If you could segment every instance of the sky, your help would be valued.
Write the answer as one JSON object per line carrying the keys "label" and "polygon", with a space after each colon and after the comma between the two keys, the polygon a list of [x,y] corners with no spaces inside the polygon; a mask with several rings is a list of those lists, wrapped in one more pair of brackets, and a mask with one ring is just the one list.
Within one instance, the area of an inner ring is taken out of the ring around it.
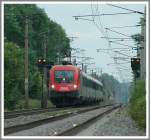
{"label": "sky", "polygon": [[[130,39],[125,41],[116,40],[117,42],[108,43],[107,39],[102,37],[106,36],[110,38],[129,38],[130,36],[141,32],[141,26],[136,27],[114,28],[111,27],[130,26],[139,24],[140,19],[143,15],[136,13],[125,14],[119,15],[106,15],[98,16],[82,17],[82,19],[75,20],[74,16],[90,15],[92,14],[96,15],[103,14],[124,13],[131,12],[126,10],[117,8],[106,4],[97,3],[91,4],[92,3],[86,4],[81,4],[38,4],[37,6],[44,9],[50,19],[56,22],[61,25],[64,30],[65,30],[68,37],[77,37],[71,43],[71,48],[76,48],[85,49],[84,53],[76,54],[76,55],[81,57],[84,56],[88,57],[92,57],[91,61],[85,61],[91,63],[96,63],[94,64],[88,64],[88,71],[94,68],[99,74],[103,73],[107,73],[112,75],[118,80],[122,82],[132,81],[133,76],[130,64],[130,58],[136,56],[136,50],[132,50],[132,46],[136,47],[134,41]],[[130,9],[139,11],[144,12],[145,4],[125,4],[115,4],[115,5]],[[113,32],[105,28],[107,28],[124,34],[128,36],[126,36]],[[114,57],[121,58],[117,60],[118,65],[114,64],[116,61],[114,61]],[[126,44],[130,46],[125,46],[117,44],[116,43]],[[109,50],[112,48],[118,48],[114,50]],[[126,61],[121,60],[123,56]],[[98,53],[97,49],[101,49]],[[94,22],[90,21],[94,19]],[[113,52],[117,50],[119,52]],[[113,40],[108,40],[111,41]]]}

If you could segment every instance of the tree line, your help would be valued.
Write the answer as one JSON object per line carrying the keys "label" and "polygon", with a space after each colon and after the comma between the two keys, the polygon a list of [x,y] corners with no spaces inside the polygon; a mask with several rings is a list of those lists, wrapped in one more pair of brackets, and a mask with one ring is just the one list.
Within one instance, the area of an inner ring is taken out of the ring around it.
{"label": "tree line", "polygon": [[47,61],[52,61],[56,62],[59,56],[63,57],[69,55],[70,49],[70,41],[61,25],[58,24],[49,18],[43,9],[40,8],[33,4],[4,4],[4,37],[5,39],[4,52],[4,104],[5,108],[9,109],[9,110],[23,107],[23,105],[20,105],[19,102],[24,99],[24,57],[25,23],[25,18],[28,18],[28,26],[29,32],[28,36],[29,44],[29,97],[33,99],[41,99],[42,83],[42,77],[39,71],[38,67],[36,63],[38,58],[43,57],[43,43],[44,39],[41,33],[46,32],[47,42],[46,41],[47,51]]}

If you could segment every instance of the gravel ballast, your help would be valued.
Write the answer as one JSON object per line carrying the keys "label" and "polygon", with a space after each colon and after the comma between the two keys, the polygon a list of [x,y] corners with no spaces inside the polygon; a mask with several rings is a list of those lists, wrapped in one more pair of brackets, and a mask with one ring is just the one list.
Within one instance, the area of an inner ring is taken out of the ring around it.
{"label": "gravel ballast", "polygon": [[77,134],[77,136],[144,136],[147,134],[143,131],[138,129],[138,128],[135,122],[128,114],[126,108],[122,108],[112,112],[96,122],[85,130],[84,130]]}

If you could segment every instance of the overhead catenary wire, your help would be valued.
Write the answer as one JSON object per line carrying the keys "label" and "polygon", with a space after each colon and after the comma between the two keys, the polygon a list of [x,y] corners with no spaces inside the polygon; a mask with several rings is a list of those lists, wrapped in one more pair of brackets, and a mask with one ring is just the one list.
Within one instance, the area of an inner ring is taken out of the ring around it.
{"label": "overhead catenary wire", "polygon": [[[130,40],[134,40],[130,37],[131,38],[123,38],[119,37],[117,38],[108,38],[111,39],[117,39]],[[103,38],[107,38],[105,37],[100,37]]]}
{"label": "overhead catenary wire", "polygon": [[111,4],[108,4],[108,5],[118,8],[129,11],[140,14],[144,14],[144,13],[140,11],[134,10],[127,8],[126,8],[119,6]]}
{"label": "overhead catenary wire", "polygon": [[118,26],[114,27],[116,26],[112,27],[109,27],[109,29],[114,28],[125,28],[136,27],[140,27],[141,25],[142,24],[138,24],[136,25],[124,26]]}
{"label": "overhead catenary wire", "polygon": [[121,33],[117,31],[113,30],[109,28],[104,28],[107,30],[112,31],[110,32],[115,32],[116,33],[127,37],[131,37],[131,36]]}
{"label": "overhead catenary wire", "polygon": [[118,44],[119,45],[126,46],[132,48],[134,48],[134,46],[132,46],[120,43],[114,41],[110,41],[110,43]]}
{"label": "overhead catenary wire", "polygon": [[[122,64],[130,63],[130,61],[125,62],[119,63],[117,61],[117,64],[121,65]],[[111,65],[116,64],[116,63],[110,63],[106,65]]]}
{"label": "overhead catenary wire", "polygon": [[[96,16],[92,16],[93,22],[94,24],[97,28],[102,34],[102,35],[106,36],[106,35],[101,25],[100,27],[95,21],[95,17]],[[91,9],[92,15],[94,15],[94,13],[93,8],[91,3]],[[108,38],[107,40],[109,41]]]}
{"label": "overhead catenary wire", "polygon": [[124,39],[117,39],[119,40],[115,39],[117,40],[109,40],[112,41],[118,42],[129,41],[134,42],[134,40],[132,39],[128,40]]}
{"label": "overhead catenary wire", "polygon": [[[98,18],[99,22],[100,25],[103,30],[104,33],[107,38],[108,43],[108,47],[110,47],[110,42],[109,44],[110,39],[109,41],[109,36],[107,30],[106,31],[103,24],[102,23],[100,15]],[[100,14],[100,10],[99,13],[97,14]],[[97,7],[98,7],[98,6],[97,5]],[[105,31],[104,32],[104,30],[105,30]]]}
{"label": "overhead catenary wire", "polygon": [[[113,51],[111,49],[111,45],[109,36],[107,31],[107,29],[105,33],[104,30],[105,29],[101,21],[101,16],[98,16],[100,26],[102,27],[104,34],[105,38],[107,39],[108,43],[109,50]],[[119,72],[119,73],[121,80],[123,76],[122,77],[121,72]],[[118,70],[119,71],[121,70],[116,67]],[[112,54],[113,53],[110,53],[110,57]],[[115,59],[114,62],[115,64]],[[98,14],[99,14],[99,13],[98,12]]]}
{"label": "overhead catenary wire", "polygon": [[77,20],[78,18],[85,17],[94,17],[99,16],[97,17],[104,16],[110,16],[119,15],[132,14],[136,12],[125,12],[127,13],[123,12],[121,13],[109,13],[103,14],[105,13],[101,14],[93,14],[95,13],[86,15],[72,16]]}
{"label": "overhead catenary wire", "polygon": [[[101,17],[106,16],[113,16],[119,14],[117,15],[122,14],[132,14],[136,13],[135,11],[131,11],[124,13],[126,12],[107,13],[104,14],[100,13],[98,5],[95,6],[97,7],[93,7],[96,5],[92,5],[91,3],[91,14],[78,16],[72,16],[76,19],[80,19],[92,21],[93,23],[100,32],[104,37],[100,37],[105,39],[107,40],[109,45],[108,44],[108,49],[113,52],[115,53],[106,52],[111,56],[116,56],[116,53],[119,53],[123,55],[124,54],[120,52],[123,50],[130,51],[132,51],[133,46],[132,46],[125,44],[118,43],[116,42],[123,41],[131,41],[129,40],[133,41],[132,37],[129,35],[127,35],[121,32],[115,31],[117,30],[109,29],[112,27],[108,28],[107,28],[102,24]],[[111,44],[112,46],[111,42],[112,43],[128,47],[129,48],[124,48],[118,50],[120,51],[114,51],[116,52],[112,51],[116,49],[111,48]],[[117,34],[125,36],[124,38],[119,37],[113,38],[109,37],[108,31],[111,31],[117,33]],[[121,28],[138,27],[142,25],[133,25],[131,26],[115,26],[111,28]],[[121,78],[122,76],[120,70],[120,69],[117,68],[117,65],[116,66],[117,70],[118,69],[120,76]],[[128,58],[133,57],[131,56],[127,56]],[[83,18],[86,17],[88,18]],[[101,50],[104,51],[106,50]]]}
{"label": "overhead catenary wire", "polygon": [[114,48],[106,49],[100,48],[102,49],[97,49],[97,53],[98,52],[102,50],[116,50],[114,49],[119,50],[121,50],[119,49],[124,50],[128,50],[130,48]]}
{"label": "overhead catenary wire", "polygon": [[[93,21],[93,22],[98,29],[106,37],[106,40],[108,41],[108,45],[110,47],[109,38],[108,38],[108,33],[104,31],[104,27],[103,24],[102,24],[100,16],[98,16],[98,21],[99,21],[99,24],[98,23],[96,23],[96,21]],[[98,4],[97,4],[97,9],[96,10],[98,14],[97,15],[100,15],[100,12],[98,10],[99,7],[98,7]],[[91,11],[92,11],[92,15],[94,15],[94,12],[93,12],[93,7],[91,3]],[[93,17],[93,20],[95,20],[95,16]],[[101,24],[99,25],[99,24]],[[95,14],[96,15],[96,14]]]}
{"label": "overhead catenary wire", "polygon": [[128,55],[120,52],[118,51],[112,51],[119,54],[120,54],[124,56],[130,57],[132,57]]}

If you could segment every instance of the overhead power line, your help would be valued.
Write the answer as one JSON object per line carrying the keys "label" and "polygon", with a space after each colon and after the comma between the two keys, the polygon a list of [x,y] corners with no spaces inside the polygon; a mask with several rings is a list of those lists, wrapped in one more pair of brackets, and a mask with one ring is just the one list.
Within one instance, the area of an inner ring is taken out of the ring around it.
{"label": "overhead power line", "polygon": [[[111,39],[118,39],[129,40],[133,40],[131,37],[129,38],[108,38]],[[105,37],[100,37],[103,38],[107,38]]]}
{"label": "overhead power line", "polygon": [[113,51],[116,53],[123,55],[124,56],[131,57],[133,57],[126,54],[122,53],[118,51]]}
{"label": "overhead power line", "polygon": [[115,50],[115,49],[120,50],[121,49],[122,50],[126,49],[124,50],[128,50],[128,48],[111,48],[107,49],[97,49],[97,52],[102,51],[104,51]]}
{"label": "overhead power line", "polygon": [[78,18],[85,17],[89,17],[102,16],[111,16],[116,15],[120,15],[124,14],[122,15],[127,14],[132,14],[136,12],[126,12],[124,13],[115,13],[101,14],[93,14],[85,15],[77,16],[73,16],[77,21]]}
{"label": "overhead power line", "polygon": [[130,61],[126,62],[119,63],[118,62],[116,63],[110,63],[106,65],[114,65],[118,64],[119,65],[123,64],[130,63]]}
{"label": "overhead power line", "polygon": [[120,45],[129,47],[134,48],[134,46],[132,46],[120,43],[114,41],[110,41],[110,43],[112,43]]}
{"label": "overhead power line", "polygon": [[125,28],[136,27],[140,27],[142,25],[140,24],[136,25],[128,26],[124,26],[112,27],[108,27],[111,28]]}
{"label": "overhead power line", "polygon": [[128,37],[132,37],[131,36],[124,34],[114,30],[107,28],[104,29],[108,30],[112,32],[116,32],[115,33]]}
{"label": "overhead power line", "polygon": [[141,14],[145,14],[143,12],[130,9],[119,6],[111,4],[108,4],[108,5],[122,9],[130,11],[136,13]]}
{"label": "overhead power line", "polygon": [[124,60],[129,60],[131,58],[127,57],[112,57],[113,59]]}
{"label": "overhead power line", "polygon": [[[105,33],[104,27],[101,20],[101,16],[98,16],[98,23],[95,22],[97,21],[93,21],[93,22],[95,25],[103,35],[107,37],[106,39],[109,43],[108,35],[106,31]],[[97,14],[98,15],[100,15],[101,14],[99,10],[99,6],[97,4],[96,13],[96,14],[95,14],[94,14],[94,10],[92,4],[91,5],[91,9],[92,15],[95,15]],[[92,16],[93,20],[95,20],[95,16]]]}

